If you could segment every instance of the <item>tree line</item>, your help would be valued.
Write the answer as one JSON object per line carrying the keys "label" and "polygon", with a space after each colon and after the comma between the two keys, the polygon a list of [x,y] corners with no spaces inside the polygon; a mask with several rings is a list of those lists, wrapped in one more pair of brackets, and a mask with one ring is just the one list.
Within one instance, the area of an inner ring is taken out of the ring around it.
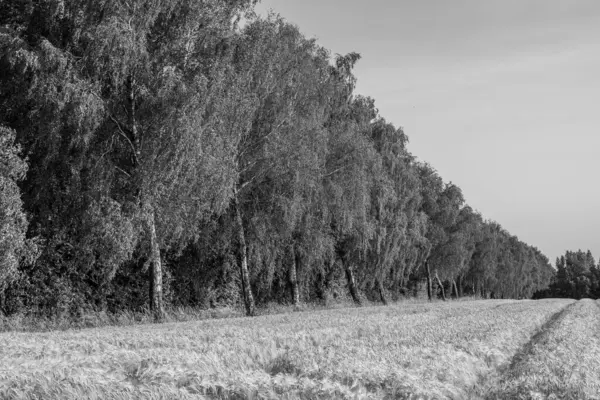
{"label": "tree line", "polygon": [[423,282],[429,298],[478,294],[484,297],[522,298],[548,286],[555,272],[539,249],[526,244],[467,205],[459,186],[444,181],[434,168],[409,153],[406,133],[380,116],[372,98],[356,95],[354,69],[360,54],[334,55],[279,16],[258,17],[254,12],[255,0],[107,0],[95,2],[80,0],[6,0],[0,4],[0,305],[5,314],[24,312],[47,314],[149,308],[159,320],[167,306],[201,306],[244,305],[247,315],[254,315],[257,305],[273,302],[297,304],[347,295],[358,304],[367,299],[384,303],[415,292]]}
{"label": "tree line", "polygon": [[580,250],[575,251],[566,251],[565,255],[560,256],[556,260],[556,272],[551,281],[549,287],[534,294],[534,298],[543,298],[547,297],[558,298],[571,298],[578,299],[587,298],[600,299],[600,263],[596,264],[595,260],[590,250],[585,251]]}

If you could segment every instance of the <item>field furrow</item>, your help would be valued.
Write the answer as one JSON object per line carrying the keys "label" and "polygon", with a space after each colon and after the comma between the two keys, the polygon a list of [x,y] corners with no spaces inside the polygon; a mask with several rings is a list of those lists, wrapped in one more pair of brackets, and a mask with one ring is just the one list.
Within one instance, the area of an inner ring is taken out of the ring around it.
{"label": "field furrow", "polygon": [[92,398],[113,399],[172,398],[311,398],[406,398],[414,393],[437,398],[467,399],[484,380],[509,363],[547,321],[570,304],[573,300],[509,301],[498,300],[425,304],[403,304],[386,307],[354,308],[235,319],[130,327],[121,327],[38,334],[12,333],[0,334],[0,399],[69,399]]}
{"label": "field furrow", "polygon": [[487,394],[486,399],[600,399],[600,308],[598,302],[587,298],[571,305],[548,324],[519,352],[515,356],[510,365],[505,368],[495,388]]}

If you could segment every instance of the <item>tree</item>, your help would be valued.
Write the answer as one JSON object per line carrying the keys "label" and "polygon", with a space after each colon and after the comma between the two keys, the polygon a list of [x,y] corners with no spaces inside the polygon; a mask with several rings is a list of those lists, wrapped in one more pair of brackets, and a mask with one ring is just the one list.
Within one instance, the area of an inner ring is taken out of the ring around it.
{"label": "tree", "polygon": [[270,287],[276,264],[289,264],[289,279],[295,304],[300,300],[298,284],[298,264],[302,262],[300,239],[303,221],[307,220],[307,206],[314,196],[324,152],[323,147],[326,136],[323,129],[324,117],[331,88],[328,75],[328,54],[312,40],[305,39],[296,27],[275,16],[264,19],[257,19],[246,26],[236,51],[235,64],[238,74],[244,77],[243,89],[253,97],[255,106],[251,126],[236,138],[235,155],[235,181],[229,213],[235,218],[238,263],[240,267],[244,301],[247,315],[253,315],[255,307],[252,286],[253,277],[268,269],[266,278],[256,285]]}
{"label": "tree", "polygon": [[466,274],[468,270],[469,264],[476,250],[476,243],[480,238],[483,221],[481,215],[476,212],[467,205],[460,209],[455,224],[448,228],[448,240],[440,246],[437,261],[441,266],[440,273],[443,279],[448,279],[451,283],[451,287],[456,297],[460,297],[459,289],[455,281]]}
{"label": "tree", "polygon": [[[32,198],[46,190],[46,182],[54,180],[61,189],[47,193],[45,203],[50,204],[60,195],[63,209],[52,213],[58,221],[67,210],[88,210],[87,204],[109,204],[90,209],[113,210],[105,218],[130,221],[126,228],[131,236],[119,257],[106,267],[113,271],[136,251],[142,251],[150,266],[151,286],[150,306],[159,320],[163,315],[161,251],[180,246],[196,234],[198,222],[208,214],[223,209],[231,194],[231,142],[249,123],[249,101],[236,85],[235,74],[230,73],[229,54],[223,47],[233,31],[232,18],[253,3],[216,1],[199,3],[185,0],[163,3],[143,1],[91,3],[75,1],[67,3],[49,0],[35,4],[17,23],[14,30],[1,40],[3,62],[8,67],[4,76],[6,88],[2,95],[3,102],[11,101],[13,107],[2,118],[16,129],[19,140],[34,151],[31,177],[26,184]],[[51,229],[78,229],[63,219],[62,227],[41,226],[47,236]],[[13,92],[27,93],[28,97],[12,99]],[[31,124],[31,116],[36,116],[37,124]],[[30,113],[21,112],[27,106]]]}
{"label": "tree", "polygon": [[377,292],[382,302],[387,305],[386,290],[385,285],[392,286],[405,272],[395,270],[404,267],[402,256],[402,249],[410,246],[408,235],[409,220],[414,214],[414,208],[418,201],[418,180],[411,165],[413,157],[406,149],[407,138],[402,129],[398,129],[381,118],[371,123],[371,135],[377,158],[376,168],[373,172],[373,188],[371,194],[370,218],[373,231],[368,250],[367,257],[370,284]]}
{"label": "tree", "polygon": [[[444,269],[444,253],[450,239],[451,230],[455,224],[464,200],[461,190],[457,186],[450,183],[445,185],[440,176],[428,164],[420,164],[418,168],[420,177],[422,198],[421,211],[427,215],[428,221],[426,235],[427,240],[422,247],[420,259],[424,266],[427,279],[428,298],[432,300],[432,282],[434,277],[442,293],[442,297],[445,299],[444,287],[439,276],[439,271]],[[433,274],[430,270],[433,266]]]}
{"label": "tree", "polygon": [[351,53],[345,56],[338,55],[330,71],[332,78],[336,84],[336,92],[330,104],[330,114],[326,124],[329,133],[327,154],[322,183],[328,218],[329,233],[334,244],[336,255],[344,270],[350,295],[357,305],[361,304],[358,284],[355,271],[359,265],[365,261],[365,256],[372,233],[372,227],[368,217],[370,207],[374,173],[378,159],[369,137],[370,123],[377,115],[372,100],[361,97],[354,98],[353,93],[356,78],[352,75],[352,69],[361,56],[355,53]]}

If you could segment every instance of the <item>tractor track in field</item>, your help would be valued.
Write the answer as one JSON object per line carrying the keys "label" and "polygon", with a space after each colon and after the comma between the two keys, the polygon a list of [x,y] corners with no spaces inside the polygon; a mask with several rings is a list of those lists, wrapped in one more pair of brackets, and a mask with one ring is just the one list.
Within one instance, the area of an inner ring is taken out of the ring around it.
{"label": "tractor track in field", "polygon": [[474,400],[484,400],[507,399],[497,392],[498,387],[508,374],[512,370],[518,365],[526,360],[532,353],[538,343],[544,339],[560,322],[569,312],[576,307],[579,302],[576,301],[567,305],[549,317],[535,332],[526,343],[519,348],[510,359],[509,361],[502,364],[490,372],[479,377],[478,384],[469,391],[468,398]]}
{"label": "tractor track in field", "polygon": [[554,314],[539,328],[537,332],[533,334],[531,338],[512,358],[510,363],[501,368],[501,372],[515,368],[520,363],[530,356],[536,345],[544,339],[568,313],[580,303],[576,302],[573,302]]}

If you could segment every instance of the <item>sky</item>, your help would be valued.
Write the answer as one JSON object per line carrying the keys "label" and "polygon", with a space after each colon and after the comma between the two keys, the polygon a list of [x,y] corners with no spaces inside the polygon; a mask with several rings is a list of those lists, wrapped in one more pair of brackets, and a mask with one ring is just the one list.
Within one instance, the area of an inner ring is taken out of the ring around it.
{"label": "sky", "polygon": [[600,255],[600,63],[600,1],[594,0],[368,0],[262,0],[257,9],[263,16],[271,9],[299,27],[307,37],[313,37],[333,54],[357,51],[362,57],[354,71],[358,81],[357,92],[374,98],[381,116],[403,129],[410,139],[409,150],[421,160],[430,163],[444,179],[461,187],[467,203],[523,241],[540,249],[552,262],[567,250],[590,249],[597,260]]}

